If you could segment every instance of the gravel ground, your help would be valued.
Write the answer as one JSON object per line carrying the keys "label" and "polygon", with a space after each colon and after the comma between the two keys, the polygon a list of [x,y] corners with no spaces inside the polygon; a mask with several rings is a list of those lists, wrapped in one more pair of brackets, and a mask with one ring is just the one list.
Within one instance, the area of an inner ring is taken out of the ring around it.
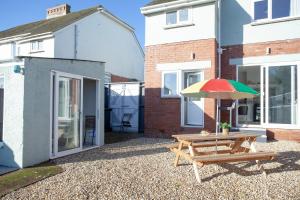
{"label": "gravel ground", "polygon": [[279,156],[276,161],[268,162],[263,162],[268,174],[267,178],[257,170],[256,162],[245,162],[232,164],[212,165],[205,166],[199,170],[202,180],[201,184],[197,183],[191,165],[185,162],[180,162],[184,164],[176,168],[173,166],[174,154],[163,147],[172,140],[139,138],[124,142],[114,144],[55,160],[55,162],[64,168],[65,172],[9,194],[3,199],[133,199],[229,199],[300,199],[300,144],[291,142],[272,142],[267,144],[257,143],[257,150],[271,150],[279,152]]}

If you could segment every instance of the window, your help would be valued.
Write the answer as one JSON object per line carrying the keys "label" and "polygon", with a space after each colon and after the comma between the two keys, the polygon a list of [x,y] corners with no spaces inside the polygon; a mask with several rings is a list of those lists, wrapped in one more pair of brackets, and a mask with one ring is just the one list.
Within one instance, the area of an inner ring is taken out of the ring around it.
{"label": "window", "polygon": [[31,44],[31,50],[32,52],[41,51],[43,50],[43,41],[32,41]]}
{"label": "window", "polygon": [[3,140],[3,116],[4,100],[4,77],[2,76],[0,76],[0,142],[4,141]]}
{"label": "window", "polygon": [[176,96],[178,95],[177,72],[164,72],[162,78],[163,76],[163,83],[162,96],[168,97],[172,96]]}
{"label": "window", "polygon": [[59,82],[59,109],[58,116],[60,118],[68,119],[71,117],[70,114],[70,109],[69,111],[70,105],[69,106],[70,98],[69,100],[70,95],[70,91],[69,80],[66,78],[61,78],[61,80]]}
{"label": "window", "polygon": [[189,9],[187,8],[183,8],[185,9],[181,9],[177,11],[167,12],[166,15],[166,24],[168,25],[172,25],[184,23],[189,21]]}
{"label": "window", "polygon": [[166,18],[167,22],[166,20],[167,25],[172,25],[177,23],[177,12],[176,11],[174,12],[170,12],[166,14]]}
{"label": "window", "polygon": [[290,16],[290,0],[273,0],[272,7],[272,19],[280,18],[282,17],[286,17]]}
{"label": "window", "polygon": [[179,21],[182,22],[188,21],[188,10],[186,7],[185,9],[179,10]]}
{"label": "window", "polygon": [[270,19],[268,20],[275,19],[289,17],[300,16],[300,0],[254,0],[253,3],[253,20],[257,20]]}
{"label": "window", "polygon": [[268,0],[261,0],[263,1],[258,1],[254,2],[254,20],[257,20],[264,19],[268,18]]}

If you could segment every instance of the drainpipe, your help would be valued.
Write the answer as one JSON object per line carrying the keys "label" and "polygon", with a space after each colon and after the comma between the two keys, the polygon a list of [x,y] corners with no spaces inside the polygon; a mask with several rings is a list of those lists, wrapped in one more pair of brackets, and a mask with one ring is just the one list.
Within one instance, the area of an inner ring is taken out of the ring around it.
{"label": "drainpipe", "polygon": [[78,41],[78,28],[76,24],[74,26],[74,59],[77,59],[77,55],[78,51],[77,53]]}
{"label": "drainpipe", "polygon": [[222,50],[221,43],[221,0],[218,0],[218,78],[221,78],[221,57],[223,49]]}
{"label": "drainpipe", "polygon": [[[221,78],[221,57],[222,53],[221,42],[221,0],[217,0],[218,18],[218,50],[217,48],[218,56],[218,78]],[[217,134],[220,130],[221,112],[220,113],[221,102],[219,98],[217,101],[217,109],[216,118],[217,124],[216,128],[216,132]]]}

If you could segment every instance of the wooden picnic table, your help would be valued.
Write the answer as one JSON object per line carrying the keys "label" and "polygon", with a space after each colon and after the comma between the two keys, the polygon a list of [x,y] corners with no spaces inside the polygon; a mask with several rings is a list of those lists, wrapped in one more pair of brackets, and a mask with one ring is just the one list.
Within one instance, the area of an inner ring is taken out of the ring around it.
{"label": "wooden picnic table", "polygon": [[[193,163],[193,166],[197,181],[201,182],[198,170],[198,166],[202,167],[207,164],[221,163],[228,162],[248,161],[255,160],[260,170],[261,170],[265,173],[264,169],[259,160],[272,160],[277,154],[273,152],[257,152],[254,144],[258,135],[254,134],[248,134],[236,132],[230,134],[226,136],[222,135],[213,135],[213,134],[205,136],[200,134],[189,134],[173,135],[172,137],[176,139],[179,142],[168,146],[168,148],[176,154],[174,165],[178,166],[179,159],[182,157],[189,161]],[[241,145],[245,142],[249,142],[250,148],[244,147]],[[209,150],[203,148],[207,147],[212,147],[215,146],[215,150]],[[217,148],[222,146],[227,148],[218,149]]]}

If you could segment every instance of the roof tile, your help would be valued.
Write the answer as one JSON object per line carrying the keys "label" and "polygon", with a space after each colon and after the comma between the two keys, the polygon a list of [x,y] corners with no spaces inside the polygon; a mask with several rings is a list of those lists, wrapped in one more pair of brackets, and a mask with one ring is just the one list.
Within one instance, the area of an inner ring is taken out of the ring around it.
{"label": "roof tile", "polygon": [[27,34],[32,35],[40,34],[48,32],[54,32],[63,28],[87,16],[92,14],[102,7],[100,6],[90,8],[86,9],[76,12],[70,13],[66,15],[59,17],[43,20],[26,24],[22,25],[6,30],[0,32],[0,39],[3,38],[15,36],[23,34]]}

